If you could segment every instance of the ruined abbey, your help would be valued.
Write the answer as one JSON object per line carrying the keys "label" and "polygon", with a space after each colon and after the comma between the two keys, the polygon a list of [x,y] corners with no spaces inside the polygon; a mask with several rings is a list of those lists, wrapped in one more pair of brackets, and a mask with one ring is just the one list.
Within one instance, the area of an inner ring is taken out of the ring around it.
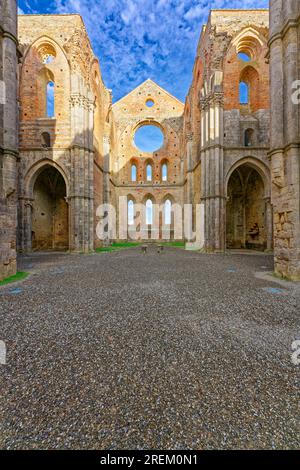
{"label": "ruined abbey", "polygon": [[[78,15],[17,15],[16,0],[3,0],[0,8],[0,280],[16,273],[16,254],[37,250],[61,250],[88,253],[103,244],[120,239],[119,230],[108,232],[104,240],[97,236],[97,224],[106,214],[98,208],[114,206],[117,220],[126,219],[126,234],[121,237],[131,239],[130,233],[136,231],[138,240],[160,240],[177,239],[173,207],[191,207],[194,238],[185,236],[186,246],[212,253],[238,249],[274,251],[276,274],[294,280],[300,279],[300,178],[299,79],[300,53],[298,37],[300,30],[300,3],[296,0],[270,0],[270,10],[213,10],[202,30],[197,50],[191,85],[184,104],[150,79],[117,102],[113,102],[112,93],[103,83],[99,62],[93,52],[82,18]],[[162,135],[162,145],[151,152],[136,146],[135,135],[143,126],[155,126]],[[198,206],[202,215],[200,224],[196,222]]]}

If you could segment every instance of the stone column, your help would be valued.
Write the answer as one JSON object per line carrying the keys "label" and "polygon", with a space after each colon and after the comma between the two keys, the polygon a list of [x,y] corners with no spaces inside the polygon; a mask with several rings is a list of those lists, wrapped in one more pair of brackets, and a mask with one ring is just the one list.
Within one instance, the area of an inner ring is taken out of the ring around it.
{"label": "stone column", "polygon": [[[94,225],[93,164],[94,155],[93,148],[94,104],[88,91],[82,86],[78,85],[81,81],[80,77],[75,80],[73,76],[74,93],[71,96],[70,102],[71,108],[71,126],[73,134],[73,141],[70,158],[71,160],[71,190],[68,198],[70,206],[70,250],[73,251],[86,253],[92,250],[94,246]],[[77,90],[76,84],[80,90],[85,90],[85,96]]]}
{"label": "stone column", "polygon": [[[104,155],[103,162],[104,165],[103,170],[103,204],[107,205],[111,203],[110,180],[110,159],[111,145],[110,138],[107,134],[103,138],[103,151]],[[119,199],[116,202],[116,215],[117,235],[119,232]],[[111,240],[106,239],[104,244],[110,244]]]}
{"label": "stone column", "polygon": [[273,210],[270,197],[266,197],[265,200],[265,223],[267,234],[267,251],[272,251],[273,249]]}
{"label": "stone column", "polygon": [[18,223],[19,241],[19,245],[18,249],[23,253],[29,253],[32,249],[32,242],[31,238],[32,238],[31,234],[32,230],[32,217],[33,199],[29,197],[23,196],[19,198],[19,206]]}
{"label": "stone column", "polygon": [[214,93],[201,99],[200,103],[202,111],[203,146],[201,160],[202,183],[201,192],[201,201],[205,207],[205,248],[207,252],[223,252],[225,249],[225,199],[223,169],[224,164],[223,160],[224,156],[223,145],[223,93]]}
{"label": "stone column", "polygon": [[186,146],[187,168],[187,204],[192,204],[193,202],[193,157],[192,153],[193,147],[193,133],[191,132],[186,135]]}
{"label": "stone column", "polygon": [[190,209],[189,213],[190,215],[186,221],[188,225],[188,230],[185,231],[186,234],[189,234],[187,242],[188,243],[195,241],[190,239],[191,235],[192,235],[194,223],[193,222],[193,176],[193,157],[192,153],[193,145],[193,133],[189,132],[186,136],[186,151],[187,171],[186,175],[187,180],[186,187],[186,203]]}
{"label": "stone column", "polygon": [[300,24],[299,20],[300,6],[299,1],[289,0],[270,0],[270,37],[269,41],[270,55],[271,101],[271,148],[270,155],[272,179],[272,202],[274,209],[274,246],[275,268],[276,273],[290,279],[300,279],[300,156],[299,133],[299,76],[300,54],[298,37],[300,32]]}
{"label": "stone column", "polygon": [[17,172],[18,150],[18,132],[17,119],[18,115],[17,92],[18,88],[17,77],[17,68],[18,64],[17,53],[17,5],[15,0],[2,0],[0,7],[0,110],[0,280],[16,273],[16,242],[17,220]]}

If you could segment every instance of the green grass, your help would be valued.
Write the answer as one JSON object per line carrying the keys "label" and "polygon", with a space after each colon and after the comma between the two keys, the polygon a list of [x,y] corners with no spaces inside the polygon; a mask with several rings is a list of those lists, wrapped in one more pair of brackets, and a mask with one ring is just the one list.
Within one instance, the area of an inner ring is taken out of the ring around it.
{"label": "green grass", "polygon": [[138,242],[123,242],[125,243],[121,242],[123,243],[114,243],[113,242],[112,247],[119,248],[123,248],[139,246],[141,244]]}
{"label": "green grass", "polygon": [[95,249],[96,254],[97,253],[106,252],[112,252],[117,251],[121,249],[135,247],[140,245],[140,243],[136,242],[126,242],[122,243],[114,243],[111,245],[106,247],[102,247]]}
{"label": "green grass", "polygon": [[1,281],[0,282],[0,286],[3,286],[12,283],[24,280],[25,279],[28,277],[29,273],[25,272],[17,272],[17,274],[7,278]]}
{"label": "green grass", "polygon": [[173,247],[184,248],[185,246],[185,242],[175,241],[173,242],[162,242],[161,245],[168,247]]}
{"label": "green grass", "polygon": [[[121,242],[119,243],[114,243],[111,245],[106,247],[102,247],[95,249],[96,254],[97,253],[108,252],[113,252],[121,249],[134,247],[139,246],[142,244],[139,242]],[[185,248],[185,242],[176,241],[170,242],[165,242],[159,243],[161,242],[157,241],[153,243],[155,243],[158,245],[162,245],[166,247]]]}
{"label": "green grass", "polygon": [[104,247],[96,248],[95,251],[96,253],[109,252],[117,251],[117,249],[110,246],[108,247]]}

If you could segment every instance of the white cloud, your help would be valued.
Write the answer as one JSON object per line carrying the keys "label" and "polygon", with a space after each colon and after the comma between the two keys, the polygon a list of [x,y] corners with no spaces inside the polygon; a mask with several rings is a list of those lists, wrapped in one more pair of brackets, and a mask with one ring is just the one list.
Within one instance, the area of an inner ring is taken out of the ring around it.
{"label": "white cloud", "polygon": [[203,7],[202,6],[201,4],[191,8],[184,16],[185,19],[188,20],[192,20],[200,18],[207,14],[208,9]]}
{"label": "white cloud", "polygon": [[83,17],[96,54],[99,58],[104,79],[107,86],[113,90],[114,99],[119,99],[149,77],[183,100],[188,90],[192,77],[192,72],[196,49],[202,24],[207,21],[208,12],[210,8],[241,8],[241,2],[243,8],[258,8],[267,6],[267,0],[196,0],[92,0],[53,0],[56,6],[54,12],[61,13],[70,13],[79,12]]}
{"label": "white cloud", "polygon": [[121,16],[125,24],[127,25],[134,20],[135,17],[137,17],[137,5],[132,1],[130,0],[125,3]]}
{"label": "white cloud", "polygon": [[18,8],[18,14],[23,15],[24,13],[24,12],[19,6]]}

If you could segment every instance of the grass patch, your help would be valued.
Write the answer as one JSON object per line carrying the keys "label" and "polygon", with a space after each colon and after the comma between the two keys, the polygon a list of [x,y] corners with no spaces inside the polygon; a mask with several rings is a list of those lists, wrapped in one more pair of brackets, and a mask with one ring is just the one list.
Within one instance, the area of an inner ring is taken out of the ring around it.
{"label": "grass patch", "polygon": [[1,281],[0,282],[0,286],[3,286],[12,283],[24,280],[25,279],[28,277],[29,273],[25,272],[17,272],[17,274],[7,278]]}
{"label": "grass patch", "polygon": [[[121,250],[125,248],[132,248],[136,246],[140,246],[143,244],[140,242],[121,242],[119,243],[114,243],[111,245],[107,246],[103,246],[100,248],[96,248],[95,251],[97,253],[111,253],[112,251],[116,251]],[[152,242],[154,243],[152,244],[161,245],[166,247],[175,248],[185,248],[185,242],[163,242],[161,243],[157,240]]]}
{"label": "grass patch", "polygon": [[141,244],[138,242],[127,242],[121,243],[114,243],[111,245],[106,247],[102,247],[95,249],[96,254],[97,253],[106,252],[112,252],[120,250],[125,248],[129,248],[138,246]]}
{"label": "grass patch", "polygon": [[112,247],[117,248],[125,248],[138,246],[141,244],[138,242],[122,242],[120,243],[114,243],[113,242]]}
{"label": "grass patch", "polygon": [[185,242],[175,241],[173,242],[165,242],[159,243],[162,245],[168,247],[174,247],[181,248],[185,248]]}
{"label": "grass patch", "polygon": [[[114,243],[111,245],[106,247],[102,247],[95,249],[96,254],[97,253],[108,252],[112,252],[123,249],[128,248],[140,246],[143,244],[140,242],[121,242],[119,243]],[[159,241],[153,241],[153,244],[161,245],[166,247],[185,248],[185,242],[176,241],[170,242],[164,242],[160,243]]]}
{"label": "grass patch", "polygon": [[112,247],[99,247],[101,248],[96,248],[95,251],[96,253],[109,252],[117,251],[117,249]]}

